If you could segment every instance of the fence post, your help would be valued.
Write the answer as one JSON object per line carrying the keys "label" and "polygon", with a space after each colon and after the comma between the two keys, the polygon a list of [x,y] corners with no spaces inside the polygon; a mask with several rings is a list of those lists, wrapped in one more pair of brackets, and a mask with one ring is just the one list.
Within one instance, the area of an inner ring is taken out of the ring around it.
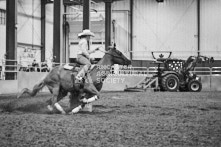
{"label": "fence post", "polygon": [[3,58],[2,61],[2,79],[5,80],[5,70],[6,58]]}
{"label": "fence post", "polygon": [[211,90],[212,83],[212,78],[211,80],[212,76],[212,68],[210,66],[210,92],[212,89]]}

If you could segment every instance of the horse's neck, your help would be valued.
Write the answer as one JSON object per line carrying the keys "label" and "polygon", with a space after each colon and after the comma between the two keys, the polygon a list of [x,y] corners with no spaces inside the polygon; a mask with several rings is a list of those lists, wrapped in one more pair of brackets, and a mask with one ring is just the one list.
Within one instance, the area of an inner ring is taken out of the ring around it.
{"label": "horse's neck", "polygon": [[97,64],[91,72],[92,79],[94,83],[99,82],[101,82],[98,80],[105,79],[108,75],[109,72],[110,74],[111,67],[113,64],[109,57],[104,56]]}

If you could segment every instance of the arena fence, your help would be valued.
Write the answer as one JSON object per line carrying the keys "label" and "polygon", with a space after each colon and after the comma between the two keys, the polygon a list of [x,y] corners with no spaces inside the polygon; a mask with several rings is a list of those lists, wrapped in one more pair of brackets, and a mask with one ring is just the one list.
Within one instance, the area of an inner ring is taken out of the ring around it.
{"label": "arena fence", "polygon": [[[22,89],[23,88],[32,87],[41,79],[47,74],[46,72],[42,72],[41,67],[42,66],[37,67],[40,69],[39,72],[26,72],[25,67],[21,66],[20,62],[15,61],[13,60],[4,60],[1,65],[0,88],[0,94],[7,93],[16,93]],[[134,85],[147,76],[150,77],[157,72],[157,67],[136,67],[128,66],[130,67],[124,66],[113,66],[110,73],[107,78],[107,79],[104,84],[102,89],[105,91],[122,91],[125,89],[125,85],[129,86]],[[196,67],[194,71],[193,72],[200,76],[202,80],[203,86],[203,91],[221,91],[221,67]],[[5,75],[8,73],[14,73],[14,76],[15,75],[13,80],[6,80]],[[55,66],[63,65],[66,63],[52,63],[52,65],[48,68],[51,68]],[[8,65],[5,64],[10,62],[9,61],[12,63]]]}
{"label": "arena fence", "polygon": [[[33,67],[29,61],[23,61],[19,60],[21,61],[13,60],[3,59],[1,60],[0,61],[0,80],[15,80],[17,79],[17,74],[19,71],[30,72],[44,72],[45,67],[42,67],[42,63],[44,62],[39,62],[37,67]],[[45,71],[50,71],[50,69],[54,66],[58,65],[61,63],[57,64],[59,63],[55,63],[51,62],[53,63],[48,65],[48,70]],[[10,73],[12,76],[8,79],[6,78],[8,73]]]}

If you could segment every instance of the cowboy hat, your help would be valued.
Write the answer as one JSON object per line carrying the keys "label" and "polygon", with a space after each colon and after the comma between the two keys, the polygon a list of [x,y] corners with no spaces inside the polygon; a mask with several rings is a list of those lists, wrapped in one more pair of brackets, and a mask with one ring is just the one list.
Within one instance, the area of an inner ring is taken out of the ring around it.
{"label": "cowboy hat", "polygon": [[93,33],[88,29],[84,29],[86,30],[82,30],[84,31],[80,33],[79,32],[78,37],[85,36],[93,36],[94,37],[95,36],[94,33]]}

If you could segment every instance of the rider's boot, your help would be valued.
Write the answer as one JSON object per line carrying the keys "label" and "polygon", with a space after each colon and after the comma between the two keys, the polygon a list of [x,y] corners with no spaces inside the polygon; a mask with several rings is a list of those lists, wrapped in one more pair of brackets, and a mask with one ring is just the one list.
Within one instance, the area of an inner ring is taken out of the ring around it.
{"label": "rider's boot", "polygon": [[85,76],[85,75],[89,69],[88,65],[84,65],[82,69],[80,70],[75,78],[77,80],[82,81]]}
{"label": "rider's boot", "polygon": [[82,83],[83,79],[85,74],[84,75],[84,71],[80,71],[75,77],[75,83]]}
{"label": "rider's boot", "polygon": [[75,78],[80,81],[84,78],[83,77],[79,75],[78,74]]}

